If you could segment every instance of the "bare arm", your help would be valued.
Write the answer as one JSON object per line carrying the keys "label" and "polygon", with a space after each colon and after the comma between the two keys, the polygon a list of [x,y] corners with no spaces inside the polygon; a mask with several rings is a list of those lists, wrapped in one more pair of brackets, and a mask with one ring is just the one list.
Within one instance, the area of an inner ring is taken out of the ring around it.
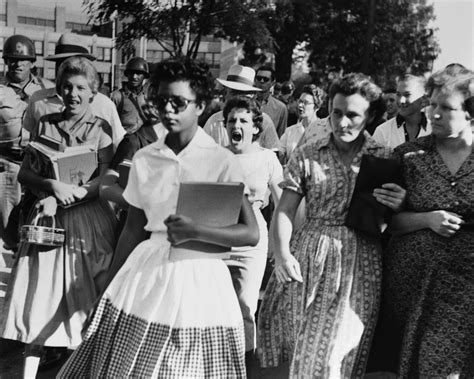
{"label": "bare arm", "polygon": [[100,187],[100,195],[103,199],[114,202],[119,205],[123,209],[127,209],[129,204],[126,201],[123,196],[124,189],[118,184],[118,180],[119,174],[114,170],[108,169],[102,179]]}
{"label": "bare arm", "polygon": [[165,224],[168,228],[168,239],[174,246],[191,240],[195,240],[227,246],[245,246],[249,245],[253,246],[257,244],[259,240],[259,232],[254,213],[246,196],[244,194],[238,223],[234,225],[223,227],[212,227],[200,224],[195,222],[189,218],[181,215],[171,215],[165,220]]}
{"label": "bare arm", "polygon": [[274,256],[275,260],[275,273],[278,281],[282,283],[294,280],[298,281],[302,281],[299,264],[290,252],[290,242],[293,230],[293,221],[298,207],[303,197],[302,195],[290,190],[284,190],[274,215],[271,228],[273,231],[275,250]]}
{"label": "bare arm", "polygon": [[109,269],[107,282],[105,283],[108,285],[127,259],[136,246],[141,242],[146,239],[147,233],[144,227],[146,225],[147,221],[144,211],[130,205],[126,222],[126,223],[117,243],[117,244],[113,259]]}
{"label": "bare arm", "polygon": [[450,237],[454,235],[460,228],[463,222],[462,217],[454,213],[441,210],[426,212],[403,212],[393,215],[390,226],[391,233],[399,235],[404,234],[424,229],[430,229],[441,236]]}

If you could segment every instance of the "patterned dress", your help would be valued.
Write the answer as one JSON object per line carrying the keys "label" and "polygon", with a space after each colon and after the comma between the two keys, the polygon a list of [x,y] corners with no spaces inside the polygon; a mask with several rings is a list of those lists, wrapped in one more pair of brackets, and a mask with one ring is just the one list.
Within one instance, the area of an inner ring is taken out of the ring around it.
{"label": "patterned dress", "polygon": [[263,367],[273,367],[290,360],[290,378],[355,378],[362,377],[377,316],[381,282],[381,257],[379,242],[368,238],[343,225],[346,216],[363,153],[385,158],[390,155],[390,150],[377,144],[365,132],[365,142],[349,168],[342,163],[330,136],[296,149],[285,171],[285,180],[282,187],[296,192],[306,197],[306,220],[298,230],[294,230],[290,245],[291,252],[299,262],[304,283],[292,282],[281,286],[273,274],[267,286],[259,317],[258,334],[259,353]]}
{"label": "patterned dress", "polygon": [[[14,264],[5,299],[0,334],[3,338],[18,340],[28,344],[75,347],[82,341],[81,333],[88,314],[102,291],[115,246],[115,233],[116,219],[107,202],[102,201],[97,197],[66,209],[58,206],[55,223],[66,231],[66,241],[62,246],[54,248],[25,243],[20,244],[18,257]],[[110,161],[112,154],[112,140],[110,136],[110,127],[106,121],[94,116],[89,112],[74,126],[70,127],[63,121],[61,113],[48,115],[41,119],[38,129],[33,131],[32,136],[45,135],[60,141],[68,146],[76,146],[82,144],[93,145],[98,150],[98,163]],[[24,160],[28,160],[31,170],[43,177],[52,177],[49,168],[33,149],[28,148]],[[29,188],[26,196],[35,200],[51,195],[37,191],[35,188]],[[31,224],[36,213],[33,209],[26,224]]]}
{"label": "patterned dress", "polygon": [[409,211],[422,212],[445,210],[459,214],[472,224],[463,226],[452,238],[442,237],[428,228],[392,238],[388,248],[384,270],[384,290],[386,294],[382,310],[382,319],[388,328],[397,328],[395,333],[403,336],[399,368],[400,378],[444,378],[458,373],[460,378],[474,378],[474,231],[473,227],[474,215],[474,152],[470,155],[455,174],[451,174],[435,147],[434,137],[428,136],[402,145],[395,149],[395,153],[402,161],[407,192],[407,206]]}

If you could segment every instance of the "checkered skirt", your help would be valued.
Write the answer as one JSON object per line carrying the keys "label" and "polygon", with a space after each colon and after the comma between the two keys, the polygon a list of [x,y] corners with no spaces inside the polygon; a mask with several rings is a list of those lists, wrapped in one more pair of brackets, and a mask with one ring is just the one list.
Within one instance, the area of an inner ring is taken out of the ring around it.
{"label": "checkered skirt", "polygon": [[102,298],[83,341],[59,373],[58,378],[101,377],[217,378],[245,378],[244,354],[245,350],[243,325],[240,310],[227,267],[220,259],[196,257],[172,261],[168,258],[169,245],[155,236],[137,247],[113,281]]}

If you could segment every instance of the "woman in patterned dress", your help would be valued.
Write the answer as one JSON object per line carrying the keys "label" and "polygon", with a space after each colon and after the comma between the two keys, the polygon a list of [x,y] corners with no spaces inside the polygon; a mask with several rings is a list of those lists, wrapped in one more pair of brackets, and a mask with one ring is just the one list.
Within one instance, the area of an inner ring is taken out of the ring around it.
{"label": "woman in patterned dress", "polygon": [[[345,220],[363,153],[383,158],[390,156],[390,150],[375,143],[364,129],[371,112],[371,105],[380,95],[380,89],[362,74],[349,74],[334,83],[329,90],[332,133],[327,137],[296,149],[285,171],[285,180],[282,184],[283,192],[275,217],[275,269],[266,289],[259,317],[258,332],[259,350],[262,367],[273,367],[290,361],[290,378],[355,378],[362,377],[377,314],[380,293],[381,269],[380,242],[343,225]],[[394,184],[388,183],[377,189],[376,199],[395,210],[401,206],[405,190]],[[297,207],[304,196],[306,200],[306,218],[300,229],[294,230],[292,224]]]}
{"label": "woman in patterned dress", "polygon": [[[67,146],[92,145],[97,150],[98,162],[97,175],[80,187],[53,179],[48,165],[35,149],[28,147],[18,178],[27,188],[26,196],[39,206],[31,212],[27,224],[31,224],[37,212],[44,216],[55,216],[57,224],[66,230],[66,240],[62,246],[54,248],[22,243],[12,273],[5,301],[3,323],[0,327],[1,337],[23,341],[26,345],[24,377],[35,377],[42,346],[75,347],[81,343],[81,332],[88,314],[104,287],[115,244],[115,217],[108,204],[98,197],[99,183],[113,155],[110,125],[104,120],[92,115],[89,104],[98,88],[99,78],[94,66],[86,58],[74,57],[63,62],[58,72],[57,91],[63,97],[65,108],[63,112],[44,116],[31,134],[32,141],[41,135],[56,139]],[[57,207],[58,203],[72,206],[68,208]]]}
{"label": "woman in patterned dress", "polygon": [[198,240],[229,246],[257,245],[259,235],[256,220],[246,196],[244,196],[238,224],[219,228],[206,226],[181,215],[175,215],[179,185],[184,182],[243,182],[243,176],[234,155],[228,150],[218,145],[198,125],[198,117],[211,97],[213,82],[208,66],[185,58],[161,61],[151,79],[155,91],[152,99],[168,132],[166,136],[138,151],[134,156],[127,186],[122,194],[130,205],[125,226],[119,240],[110,272],[113,278],[102,297],[83,342],[58,374],[63,378],[113,377],[238,378],[245,377],[245,347],[242,317],[229,271],[219,255],[179,248],[179,243],[191,240]]}
{"label": "woman in patterned dress", "polygon": [[[474,114],[474,73],[453,74],[446,70],[431,76],[427,90],[431,94],[430,105],[427,112],[432,126],[432,134],[401,145],[395,149],[395,155],[401,159],[407,191],[406,211],[397,214],[392,220],[392,230],[397,233],[390,242],[386,256],[386,266],[384,270],[384,288],[387,294],[383,307],[383,320],[402,337],[398,369],[399,378],[474,378],[474,165],[472,121]],[[399,347],[397,342],[386,341]]]}

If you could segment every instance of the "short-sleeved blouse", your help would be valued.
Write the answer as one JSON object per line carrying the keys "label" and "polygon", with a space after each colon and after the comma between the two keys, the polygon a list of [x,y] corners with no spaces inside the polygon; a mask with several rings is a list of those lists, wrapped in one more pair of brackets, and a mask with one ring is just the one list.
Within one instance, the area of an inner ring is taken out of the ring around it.
{"label": "short-sleeved blouse", "polygon": [[241,168],[233,154],[219,145],[199,127],[194,137],[184,149],[177,155],[165,144],[165,137],[147,146],[137,152],[133,159],[128,182],[123,194],[126,201],[133,206],[144,211],[147,219],[146,230],[154,232],[167,230],[163,221],[171,214],[175,214],[179,187],[180,183],[196,181],[201,182],[234,182],[245,183]]}
{"label": "short-sleeved blouse", "polygon": [[259,147],[258,147],[257,151],[246,154],[237,154],[236,157],[244,171],[245,183],[249,189],[248,199],[253,206],[259,208],[264,204],[268,190],[270,184],[278,185],[282,178],[283,171],[281,165],[273,151]]}

